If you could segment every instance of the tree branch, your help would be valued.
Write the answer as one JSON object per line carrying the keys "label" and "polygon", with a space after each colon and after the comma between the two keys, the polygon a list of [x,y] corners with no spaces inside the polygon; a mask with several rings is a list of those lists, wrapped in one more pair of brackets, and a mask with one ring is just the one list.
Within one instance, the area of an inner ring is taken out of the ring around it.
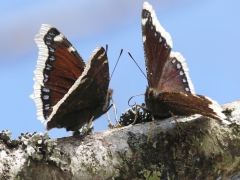
{"label": "tree branch", "polygon": [[222,105],[226,115],[231,123],[230,125],[220,124],[219,121],[197,115],[185,118],[177,117],[178,124],[171,118],[155,122],[150,140],[147,144],[147,137],[151,122],[133,125],[90,134],[84,137],[67,137],[54,140],[49,139],[47,134],[22,134],[19,140],[11,141],[8,137],[6,132],[1,132],[0,157],[0,178],[5,179],[100,179],[186,179],[216,179],[220,178],[225,179],[236,179],[240,171],[239,167],[240,161],[240,101]]}

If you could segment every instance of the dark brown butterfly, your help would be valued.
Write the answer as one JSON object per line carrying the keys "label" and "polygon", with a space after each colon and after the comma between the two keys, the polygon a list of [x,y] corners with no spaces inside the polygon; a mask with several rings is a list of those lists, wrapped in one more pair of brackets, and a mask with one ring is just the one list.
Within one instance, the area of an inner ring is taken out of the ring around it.
{"label": "dark brown butterfly", "polygon": [[142,16],[142,31],[146,65],[148,85],[145,95],[146,108],[155,116],[162,117],[167,117],[171,116],[170,112],[175,115],[188,116],[195,114],[199,114],[222,121],[226,117],[221,111],[220,105],[216,102],[207,97],[195,94],[193,86],[188,74],[188,69],[184,58],[180,53],[172,52],[172,42],[170,34],[166,32],[160,24],[152,7],[149,3],[145,2],[143,5]]}
{"label": "dark brown butterfly", "polygon": [[99,47],[94,50],[85,66],[85,64],[82,58],[71,44],[60,31],[50,25],[43,24],[38,35],[36,35],[35,40],[39,48],[39,53],[36,68],[34,72],[35,76],[34,92],[30,97],[35,101],[37,108],[37,115],[39,120],[47,120],[45,126],[47,130],[54,128],[66,128],[67,131],[76,131],[92,119],[96,119],[108,111],[111,106],[109,106],[110,100],[113,90],[108,88],[109,84],[109,68],[107,55],[105,50],[103,47]]}

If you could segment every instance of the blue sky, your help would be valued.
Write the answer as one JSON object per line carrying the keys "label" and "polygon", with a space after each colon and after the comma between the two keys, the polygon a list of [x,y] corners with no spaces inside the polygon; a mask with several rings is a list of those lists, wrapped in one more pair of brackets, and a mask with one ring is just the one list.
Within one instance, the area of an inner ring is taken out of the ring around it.
{"label": "blue sky", "polygon": [[[147,81],[127,54],[129,50],[145,73],[145,66],[141,30],[141,13],[143,1],[135,1],[121,0],[109,1],[105,0],[99,1],[44,1],[34,2],[29,0],[21,2],[0,2],[0,72],[1,76],[0,81],[1,86],[0,95],[0,130],[8,129],[13,132],[14,139],[22,132],[45,132],[43,125],[37,118],[35,103],[29,96],[33,91],[33,79],[38,53],[38,49],[33,39],[43,23],[51,24],[60,30],[74,46],[86,62],[94,49],[98,46],[104,46],[107,42],[109,45],[108,55],[111,74],[121,48],[125,49],[111,81],[109,87],[114,89],[114,100],[118,110],[118,116],[128,108],[127,100],[133,95],[145,92]],[[153,7],[162,26],[170,33],[173,43],[173,51],[181,53],[185,58],[190,69],[189,73],[197,94],[205,95],[223,104],[240,99],[239,71],[240,63],[239,53],[240,49],[240,1],[226,0],[198,1],[182,0],[181,2],[172,0],[148,1]],[[108,124],[106,115],[104,115],[95,121],[95,131],[106,130]],[[71,134],[63,129],[54,129],[49,131],[51,138],[67,136]],[[143,97],[133,99],[139,104],[143,102]],[[113,110],[110,110],[111,119],[114,123]]]}

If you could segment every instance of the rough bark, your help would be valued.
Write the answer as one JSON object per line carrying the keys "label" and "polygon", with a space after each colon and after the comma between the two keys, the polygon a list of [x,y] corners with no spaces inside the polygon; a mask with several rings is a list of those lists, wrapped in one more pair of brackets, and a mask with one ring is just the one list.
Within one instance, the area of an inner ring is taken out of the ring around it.
{"label": "rough bark", "polygon": [[49,140],[47,134],[22,135],[19,141],[10,141],[6,136],[6,132],[1,134],[0,155],[0,179],[39,179],[43,180],[56,179],[88,179],[163,179],[236,179],[240,177],[240,144],[240,101],[223,105],[231,125],[221,124],[215,120],[197,115],[186,118],[177,117],[178,124],[171,118],[156,122],[153,129],[150,141],[147,142],[148,133],[151,123],[145,123],[128,126],[90,134],[84,137],[67,137],[54,140]]}

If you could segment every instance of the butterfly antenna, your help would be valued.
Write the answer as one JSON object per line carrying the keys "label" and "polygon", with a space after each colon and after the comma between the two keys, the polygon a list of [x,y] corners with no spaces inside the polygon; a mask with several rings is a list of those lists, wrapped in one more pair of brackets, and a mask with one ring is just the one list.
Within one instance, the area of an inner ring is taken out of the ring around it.
{"label": "butterfly antenna", "polygon": [[133,100],[131,99],[137,96],[140,96],[145,94],[139,94],[132,96],[128,101],[128,105],[131,107],[135,106],[137,104],[135,103],[132,105],[130,105],[130,101]]}
{"label": "butterfly antenna", "polygon": [[135,63],[145,77],[147,80],[147,77],[140,67],[139,66],[138,64],[132,56],[130,52],[128,52],[128,53],[131,58]]}
{"label": "butterfly antenna", "polygon": [[118,63],[122,54],[123,50],[122,48],[119,55],[119,56],[114,68],[110,77],[110,81],[111,79],[113,74]]}

